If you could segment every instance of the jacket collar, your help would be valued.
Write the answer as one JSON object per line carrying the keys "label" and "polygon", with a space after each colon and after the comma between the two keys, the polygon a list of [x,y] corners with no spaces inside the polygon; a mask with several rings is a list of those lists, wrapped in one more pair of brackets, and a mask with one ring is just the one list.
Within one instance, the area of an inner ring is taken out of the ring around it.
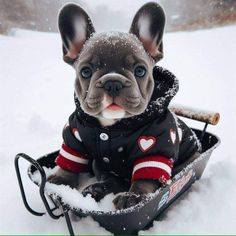
{"label": "jacket collar", "polygon": [[85,113],[81,108],[78,98],[74,96],[76,107],[76,114],[79,120],[86,126],[101,128],[109,130],[117,130],[124,131],[137,129],[142,126],[152,121],[157,119],[161,119],[166,113],[169,104],[171,100],[176,94],[179,88],[179,83],[176,77],[172,73],[165,69],[156,65],[153,69],[153,76],[155,84],[153,94],[149,103],[145,111],[141,114],[130,118],[122,119],[118,121],[113,125],[105,128],[101,126],[97,119]]}

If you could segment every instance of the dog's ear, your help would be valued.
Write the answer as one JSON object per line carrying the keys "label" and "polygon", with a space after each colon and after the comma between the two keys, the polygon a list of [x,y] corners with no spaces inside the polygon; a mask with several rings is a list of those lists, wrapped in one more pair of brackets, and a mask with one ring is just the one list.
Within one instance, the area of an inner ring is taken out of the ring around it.
{"label": "dog's ear", "polygon": [[60,12],[58,18],[58,25],[62,40],[63,44],[63,57],[64,61],[72,65],[80,52],[86,40],[91,37],[95,30],[91,21],[91,20],[85,11],[80,7],[75,4],[68,4],[63,7]]}
{"label": "dog's ear", "polygon": [[163,56],[163,44],[162,39],[164,30],[165,22],[165,14],[161,6],[156,3],[152,2],[151,2],[142,6],[138,11],[134,17],[130,30],[130,34],[131,33],[137,36],[142,43],[145,49],[152,57],[155,61],[156,61],[160,60]]}

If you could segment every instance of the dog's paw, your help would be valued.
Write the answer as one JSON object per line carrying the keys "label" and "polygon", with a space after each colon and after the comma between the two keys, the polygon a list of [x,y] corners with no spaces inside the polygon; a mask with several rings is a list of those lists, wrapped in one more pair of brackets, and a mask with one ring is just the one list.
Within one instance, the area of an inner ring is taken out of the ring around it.
{"label": "dog's paw", "polygon": [[90,185],[83,190],[82,192],[83,196],[89,195],[93,198],[98,202],[108,194],[109,192],[105,183],[96,183],[91,185]]}
{"label": "dog's paw", "polygon": [[137,204],[145,198],[145,195],[141,195],[130,192],[126,192],[128,193],[118,195],[113,201],[115,208],[119,210],[131,207]]}
{"label": "dog's paw", "polygon": [[71,187],[72,188],[76,188],[78,185],[78,174],[70,172],[60,169],[55,173],[55,174],[48,177],[47,180],[48,182],[59,185],[67,185]]}

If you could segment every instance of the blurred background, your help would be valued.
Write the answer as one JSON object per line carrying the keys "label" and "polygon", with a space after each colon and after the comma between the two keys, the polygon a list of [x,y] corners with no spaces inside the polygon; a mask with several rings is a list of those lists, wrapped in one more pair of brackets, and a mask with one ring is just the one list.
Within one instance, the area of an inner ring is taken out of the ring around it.
{"label": "blurred background", "polygon": [[[235,24],[236,20],[236,0],[157,0],[164,8],[167,14],[167,20],[166,31],[170,32],[177,31],[188,31],[232,24]],[[72,1],[64,0],[0,0],[0,34],[12,34],[14,28],[23,28],[38,31],[53,32],[57,32],[57,14],[59,9],[66,3]],[[77,3],[87,10],[94,23],[97,31],[116,30],[128,30],[133,16],[139,7],[144,3],[149,1],[141,0],[130,1],[124,0],[109,1],[107,0],[91,0],[87,1],[79,0],[74,0],[73,2]]]}

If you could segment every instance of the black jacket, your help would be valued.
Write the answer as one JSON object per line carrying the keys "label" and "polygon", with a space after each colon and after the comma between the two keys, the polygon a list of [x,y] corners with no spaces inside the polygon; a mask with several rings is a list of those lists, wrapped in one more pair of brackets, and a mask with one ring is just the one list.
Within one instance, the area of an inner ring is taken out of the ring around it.
{"label": "black jacket", "polygon": [[168,181],[171,176],[171,170],[174,164],[183,161],[200,149],[200,144],[193,131],[184,124],[175,114],[171,113],[168,109],[169,102],[178,91],[178,81],[172,73],[160,67],[154,67],[153,74],[155,82],[155,88],[150,102],[147,108],[143,114],[129,118],[121,120],[109,127],[101,127],[96,119],[84,113],[80,106],[78,99],[75,96],[76,110],[70,117],[68,124],[64,127],[63,134],[64,142],[56,162],[60,167],[71,171],[78,172],[89,171],[93,160],[98,161],[102,169],[115,174],[123,178],[132,179],[134,181],[140,179],[157,179],[162,182]]}

